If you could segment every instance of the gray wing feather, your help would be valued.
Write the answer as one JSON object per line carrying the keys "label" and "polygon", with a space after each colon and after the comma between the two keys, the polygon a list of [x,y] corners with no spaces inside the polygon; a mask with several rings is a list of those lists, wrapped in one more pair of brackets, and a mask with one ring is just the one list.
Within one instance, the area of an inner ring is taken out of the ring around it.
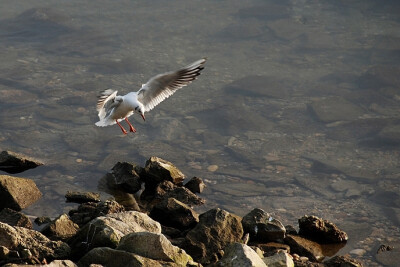
{"label": "gray wing feather", "polygon": [[111,114],[115,107],[116,107],[123,101],[115,101],[117,94],[118,91],[115,91],[111,89],[107,89],[100,95],[97,103],[97,107],[98,115],[100,119],[101,120],[105,118]]}
{"label": "gray wing feather", "polygon": [[169,72],[157,75],[153,77],[145,84],[142,87],[138,92],[138,100],[144,105],[145,109],[144,111],[150,111],[156,106],[164,100],[173,94],[179,89],[189,84],[199,76],[204,64],[207,59],[201,59],[192,63],[181,69],[174,72]]}

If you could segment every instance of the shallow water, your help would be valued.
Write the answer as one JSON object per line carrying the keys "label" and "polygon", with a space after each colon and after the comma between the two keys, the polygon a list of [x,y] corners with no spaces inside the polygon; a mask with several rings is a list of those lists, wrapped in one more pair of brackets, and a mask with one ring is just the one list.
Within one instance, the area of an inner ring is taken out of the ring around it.
{"label": "shallow water", "polygon": [[[176,164],[188,177],[197,176],[206,179],[207,188],[203,195],[208,203],[198,211],[217,206],[243,216],[254,207],[263,208],[286,224],[297,225],[297,219],[305,214],[318,216],[332,221],[349,234],[349,243],[338,254],[345,254],[357,248],[365,249],[365,255],[352,255],[370,266],[392,263],[376,257],[376,249],[382,244],[399,246],[400,228],[400,79],[400,3],[395,1],[177,1],[119,1],[2,1],[0,13],[0,149],[24,153],[42,160],[47,165],[18,175],[34,179],[44,194],[44,198],[24,211],[32,215],[56,216],[75,206],[64,202],[66,190],[97,190],[97,182],[118,161],[129,161],[143,165],[150,156],[159,156]],[[97,128],[96,97],[100,91],[109,88],[118,89],[121,94],[136,90],[153,75],[178,68],[202,57],[209,58],[205,69],[198,80],[180,91],[147,114],[145,124],[138,115],[131,119],[138,132],[124,137],[118,127]]]}

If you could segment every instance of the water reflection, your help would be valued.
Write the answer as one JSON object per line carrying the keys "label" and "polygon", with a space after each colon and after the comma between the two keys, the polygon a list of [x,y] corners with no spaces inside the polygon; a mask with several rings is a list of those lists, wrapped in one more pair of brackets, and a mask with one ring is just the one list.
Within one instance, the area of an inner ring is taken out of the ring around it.
{"label": "water reflection", "polygon": [[[0,125],[0,147],[36,157],[47,163],[45,167],[26,172],[24,176],[35,179],[45,198],[26,211],[34,215],[57,215],[72,206],[63,202],[66,190],[97,190],[97,183],[118,160],[142,163],[151,156],[158,156],[173,162],[188,176],[201,176],[209,183],[203,195],[209,203],[203,209],[218,205],[242,216],[254,207],[263,208],[285,223],[296,225],[296,219],[307,213],[333,221],[350,235],[349,244],[339,253],[345,253],[360,247],[368,252],[361,257],[371,266],[376,254],[371,248],[382,242],[388,245],[399,237],[400,205],[399,201],[400,181],[399,155],[400,133],[399,51],[400,7],[398,1],[342,1],[329,3],[308,1],[210,1],[194,2],[172,1],[168,6],[158,1],[137,2],[133,1],[60,2],[54,1],[5,1],[0,12]],[[204,56],[210,58],[204,74],[193,86],[186,88],[148,114],[146,122],[133,121],[138,133],[123,137],[117,129],[98,129],[93,124],[97,120],[95,108],[97,92],[113,87],[123,93],[137,89],[149,77]]]}

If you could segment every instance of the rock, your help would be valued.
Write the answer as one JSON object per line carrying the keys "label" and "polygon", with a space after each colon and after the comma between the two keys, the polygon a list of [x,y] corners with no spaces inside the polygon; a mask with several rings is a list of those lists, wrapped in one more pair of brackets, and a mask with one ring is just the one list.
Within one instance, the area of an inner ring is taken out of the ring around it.
{"label": "rock", "polygon": [[92,248],[99,247],[109,247],[113,248],[117,247],[122,237],[128,233],[141,232],[146,232],[161,233],[161,228],[160,224],[152,219],[147,215],[143,213],[135,211],[123,212],[110,214],[96,218],[89,222],[84,227],[80,229],[76,236],[70,239],[69,243],[71,244],[73,257],[75,259],[79,258]]}
{"label": "rock", "polygon": [[207,211],[199,216],[199,223],[191,230],[187,233],[185,241],[182,245],[186,252],[194,258],[194,260],[203,264],[207,264],[215,262],[221,257],[223,248],[229,243],[240,242],[243,235],[243,229],[241,223],[241,218],[226,211],[217,208]]}
{"label": "rock", "polygon": [[357,119],[365,113],[363,109],[358,106],[353,104],[341,97],[330,97],[326,98],[315,100],[309,105],[309,107],[320,121],[327,123],[338,121],[351,121]]}
{"label": "rock", "polygon": [[9,173],[17,173],[22,172],[28,169],[37,168],[35,167],[40,166],[44,164],[31,158],[11,151],[2,151],[0,154],[0,170],[2,170]]}
{"label": "rock", "polygon": [[384,128],[378,133],[378,137],[388,143],[393,144],[400,144],[400,125],[389,125]]}
{"label": "rock", "polygon": [[341,266],[350,267],[362,267],[362,264],[356,260],[351,258],[347,256],[336,256],[324,262],[324,266],[329,267],[343,267]]}
{"label": "rock", "polygon": [[282,251],[278,251],[277,253],[272,256],[263,258],[263,262],[269,267],[294,267],[294,262],[291,255],[286,252]]}
{"label": "rock", "polygon": [[271,256],[275,254],[279,251],[285,251],[289,253],[290,253],[290,246],[284,244],[272,242],[268,242],[270,243],[262,244],[256,244],[256,246],[260,248],[264,253],[264,255],[269,256]]}
{"label": "rock", "polygon": [[145,170],[144,172],[146,187],[153,187],[157,184],[165,180],[170,181],[176,185],[182,185],[185,178],[185,176],[179,169],[175,167],[172,163],[157,157],[152,157],[146,161]]}
{"label": "rock", "polygon": [[173,262],[181,266],[186,266],[187,262],[193,260],[185,251],[178,247],[171,244],[171,243],[164,235],[156,233],[144,232],[137,233],[133,233],[126,235],[122,237],[120,243],[116,249],[125,251],[133,253],[147,258],[169,262]]}
{"label": "rock", "polygon": [[79,204],[83,203],[92,202],[100,202],[100,195],[99,193],[91,192],[74,192],[68,191],[65,197],[67,201],[68,202],[79,203]]}
{"label": "rock", "polygon": [[6,175],[0,175],[0,210],[4,208],[10,208],[19,211],[27,207],[38,200],[42,195],[36,185],[34,181],[29,179],[23,178],[14,177]]}
{"label": "rock", "polygon": [[192,192],[196,194],[197,193],[202,193],[205,187],[205,184],[202,179],[197,177],[194,177],[188,181],[184,186]]}
{"label": "rock", "polygon": [[319,244],[313,241],[303,238],[299,236],[291,235],[286,235],[285,239],[285,243],[289,245],[291,249],[291,253],[296,253],[300,255],[300,256],[304,256],[308,257],[311,261],[322,261],[325,257]]}
{"label": "rock", "polygon": [[79,229],[79,226],[72,221],[66,214],[62,214],[43,228],[41,232],[48,237],[53,240],[59,240],[66,241],[77,233]]}
{"label": "rock", "polygon": [[8,264],[2,266],[4,267],[43,267],[78,267],[75,263],[69,260],[55,260],[47,264],[36,264],[32,265],[20,264]]}
{"label": "rock", "polygon": [[173,198],[168,198],[154,206],[149,215],[150,217],[159,222],[163,225],[176,228],[182,230],[194,227],[198,223],[199,219],[199,215],[192,209],[188,206],[181,202]]}
{"label": "rock", "polygon": [[193,193],[187,188],[178,186],[169,181],[164,181],[159,183],[154,190],[149,190],[146,188],[141,195],[141,199],[149,203],[150,206],[156,205],[156,204],[164,199],[173,198],[186,204],[191,206],[204,204],[204,200]]}
{"label": "rock", "polygon": [[92,264],[101,264],[102,266],[123,267],[146,267],[150,266],[154,267],[175,266],[169,264],[139,256],[135,254],[127,252],[106,247],[99,247],[91,250],[78,261],[78,266],[89,266]]}
{"label": "rock", "polygon": [[256,252],[248,246],[244,244],[238,243],[232,243],[225,247],[223,256],[220,261],[217,262],[217,266],[231,267],[242,266],[251,266],[258,267],[267,266]]}
{"label": "rock", "polygon": [[125,192],[134,194],[135,193],[141,189],[142,181],[139,175],[145,170],[141,167],[131,163],[125,162],[118,162],[112,169],[112,175],[113,175],[115,179],[115,183],[123,188]]}
{"label": "rock", "polygon": [[61,241],[51,241],[45,236],[39,232],[21,227],[13,227],[3,223],[0,223],[0,246],[5,247],[10,250],[14,250],[20,252],[25,249],[28,249],[33,256],[41,261],[44,259],[48,260],[59,259],[64,259],[69,255],[70,251],[70,247],[65,243]]}
{"label": "rock", "polygon": [[80,205],[77,209],[69,211],[69,215],[72,221],[80,226],[82,226],[93,219],[100,216],[104,216],[108,214],[117,213],[125,211],[124,207],[119,204],[115,201],[104,201],[106,202],[93,203],[95,202],[84,203]]}
{"label": "rock", "polygon": [[50,218],[46,216],[40,216],[42,217],[37,217],[34,221],[38,226],[39,224],[39,226],[43,224],[50,223],[52,221],[51,218]]}
{"label": "rock", "polygon": [[249,213],[243,217],[242,222],[244,232],[250,234],[250,242],[259,242],[264,243],[270,241],[276,241],[283,240],[286,231],[285,228],[281,222],[275,219],[268,214],[264,210],[256,208]]}
{"label": "rock", "polygon": [[398,266],[399,260],[397,259],[399,259],[398,255],[400,255],[400,242],[398,238],[397,239],[385,245],[380,245],[375,255],[375,260],[380,264],[383,266]]}
{"label": "rock", "polygon": [[348,237],[346,233],[342,231],[334,224],[326,220],[323,220],[315,216],[308,216],[306,215],[299,219],[299,235],[309,238],[320,243],[338,243],[347,241]]}
{"label": "rock", "polygon": [[7,224],[11,226],[15,226],[24,227],[30,229],[32,229],[32,223],[28,217],[24,214],[20,212],[18,212],[8,208],[6,208],[0,211],[0,222],[6,223]]}

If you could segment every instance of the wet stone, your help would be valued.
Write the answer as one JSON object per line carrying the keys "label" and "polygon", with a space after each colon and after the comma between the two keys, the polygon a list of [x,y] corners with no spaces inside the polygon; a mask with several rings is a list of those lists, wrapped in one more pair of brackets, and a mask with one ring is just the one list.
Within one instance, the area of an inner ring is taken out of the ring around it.
{"label": "wet stone", "polygon": [[361,267],[363,266],[361,262],[358,261],[347,256],[336,256],[324,262],[324,266],[329,267],[345,266],[348,267]]}
{"label": "wet stone", "polygon": [[299,235],[306,237],[321,243],[339,243],[347,241],[348,237],[346,233],[338,228],[336,225],[326,220],[323,220],[315,216],[308,216],[306,215],[299,219]]}
{"label": "wet stone", "polygon": [[30,229],[32,229],[32,223],[28,217],[24,214],[20,212],[18,212],[8,208],[6,208],[0,211],[0,222],[7,223],[8,225],[15,226],[24,227]]}
{"label": "wet stone", "polygon": [[301,256],[305,256],[307,257],[312,261],[322,261],[325,257],[319,244],[315,242],[298,236],[290,235],[286,235],[284,242],[289,245],[292,253],[296,253]]}
{"label": "wet stone", "polygon": [[72,202],[82,204],[80,203],[95,202],[100,202],[100,195],[99,193],[91,192],[76,192],[68,191],[65,197],[67,201],[68,202]]}
{"label": "wet stone", "polygon": [[9,173],[17,173],[43,165],[44,164],[40,162],[24,155],[10,151],[2,151],[0,154],[0,170],[2,170]]}

